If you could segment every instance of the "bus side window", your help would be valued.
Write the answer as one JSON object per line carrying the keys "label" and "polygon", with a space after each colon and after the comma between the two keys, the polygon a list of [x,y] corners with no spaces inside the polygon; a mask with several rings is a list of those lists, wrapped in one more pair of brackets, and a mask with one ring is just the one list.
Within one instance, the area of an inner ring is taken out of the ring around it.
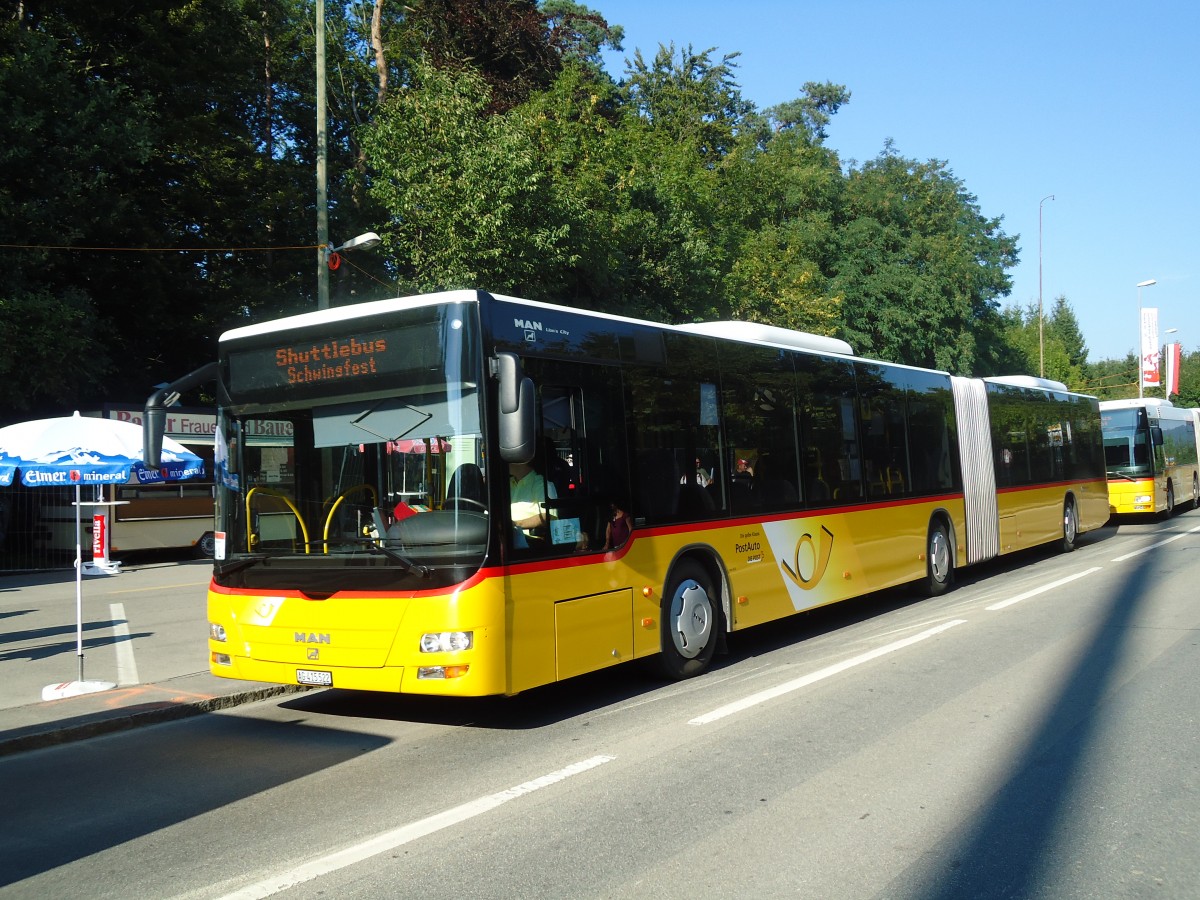
{"label": "bus side window", "polygon": [[805,491],[811,506],[839,505],[862,501],[862,468],[856,431],[856,393],[854,375],[849,362],[797,357],[798,410],[801,419],[805,466]]}
{"label": "bus side window", "polygon": [[544,540],[531,545],[530,553],[553,556],[586,551],[599,551],[603,546],[606,526],[611,516],[612,497],[625,491],[627,470],[623,411],[619,387],[619,375],[615,368],[585,366],[560,360],[523,359],[524,369],[537,386],[539,419],[536,464],[548,485],[553,485],[554,498],[547,498],[548,523]]}

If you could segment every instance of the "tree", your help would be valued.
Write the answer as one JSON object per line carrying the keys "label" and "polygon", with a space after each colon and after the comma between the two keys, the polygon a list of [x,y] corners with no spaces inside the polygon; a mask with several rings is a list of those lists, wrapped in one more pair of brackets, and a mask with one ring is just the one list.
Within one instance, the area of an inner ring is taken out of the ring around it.
{"label": "tree", "polygon": [[736,219],[741,234],[724,285],[728,316],[824,334],[835,334],[841,322],[840,297],[833,290],[829,277],[835,258],[834,215],[841,201],[844,182],[836,154],[823,147],[804,126],[770,130],[764,140],[748,129],[728,166],[724,206]]}
{"label": "tree", "polygon": [[859,352],[901,362],[967,374],[992,374],[1010,366],[1009,351],[1004,342],[997,300],[1012,288],[1006,270],[1016,263],[1016,242],[1001,231],[1000,220],[983,217],[975,198],[941,161],[920,162],[900,157],[888,144],[881,156],[849,172],[838,228],[840,248],[831,285],[842,296],[843,334]]}
{"label": "tree", "polygon": [[606,47],[621,52],[625,29],[619,25],[609,25],[605,19],[585,6],[569,0],[542,0],[540,5],[549,30],[548,40],[552,47],[556,47],[564,59],[582,63],[597,77],[601,76],[603,69],[600,53]]}
{"label": "tree", "polygon": [[546,16],[539,10],[535,0],[415,0],[409,3],[408,27],[421,37],[421,46],[426,60],[434,69],[451,71],[474,70],[488,87],[488,112],[503,112],[524,101],[535,91],[549,87],[561,68],[562,58],[549,41]]}
{"label": "tree", "polygon": [[[0,109],[5,128],[0,196],[6,210],[0,243],[40,246],[5,253],[21,276],[9,280],[3,293],[15,309],[27,308],[35,298],[52,298],[70,321],[91,323],[79,331],[80,345],[64,360],[57,342],[30,348],[27,366],[46,371],[18,398],[5,398],[30,408],[144,397],[155,384],[211,359],[217,334],[271,293],[296,294],[295,269],[279,257],[239,251],[252,243],[303,243],[275,211],[295,185],[289,159],[264,158],[263,45],[258,25],[262,4],[223,0],[178,8],[146,1],[127,4],[118,17],[101,4],[64,9],[23,4],[20,17],[5,21],[0,59]],[[118,361],[102,383],[94,377],[105,356]]]}
{"label": "tree", "polygon": [[839,108],[849,102],[851,95],[844,85],[829,83],[806,82],[802,89],[802,94],[799,98],[768,109],[767,114],[779,129],[801,129],[811,143],[822,143],[827,137],[827,127]]}
{"label": "tree", "polygon": [[725,54],[717,64],[710,59],[714,47],[697,54],[690,44],[676,56],[674,44],[660,47],[653,61],[648,64],[638,49],[622,84],[625,99],[631,110],[669,140],[694,150],[708,166],[716,166],[732,148],[739,128],[754,111],[754,105],[743,98],[734,78],[738,53]]}
{"label": "tree", "polygon": [[469,69],[441,69],[417,63],[411,88],[393,94],[361,137],[375,173],[370,186],[371,196],[390,212],[390,222],[384,229],[385,246],[393,256],[400,283],[413,290],[483,286],[506,291],[539,279],[540,271],[562,265],[563,226],[558,222],[548,180],[533,142],[512,116],[485,114],[494,105],[486,79]]}
{"label": "tree", "polygon": [[1064,295],[1059,295],[1047,316],[1043,310],[1044,319],[1039,335],[1039,310],[1037,304],[1030,303],[1023,310],[1015,306],[1006,307],[1001,314],[1004,325],[1005,342],[1018,356],[1020,369],[1007,374],[1043,375],[1049,379],[1059,381],[1074,389],[1084,389],[1090,377],[1087,368],[1087,350],[1073,310]]}

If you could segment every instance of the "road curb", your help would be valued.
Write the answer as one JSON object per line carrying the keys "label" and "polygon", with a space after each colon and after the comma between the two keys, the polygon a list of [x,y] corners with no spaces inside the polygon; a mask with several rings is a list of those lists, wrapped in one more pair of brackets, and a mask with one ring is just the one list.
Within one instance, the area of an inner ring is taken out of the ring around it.
{"label": "road curb", "polygon": [[0,757],[73,742],[116,732],[192,717],[278,696],[311,691],[311,687],[300,685],[276,685],[180,702],[163,701],[106,712],[93,713],[71,723],[53,722],[22,727],[0,734]]}

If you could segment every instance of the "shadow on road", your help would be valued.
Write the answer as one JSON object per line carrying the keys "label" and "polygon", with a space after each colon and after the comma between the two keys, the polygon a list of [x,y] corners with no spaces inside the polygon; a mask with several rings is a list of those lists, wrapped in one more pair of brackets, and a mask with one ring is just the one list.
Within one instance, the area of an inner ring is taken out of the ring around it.
{"label": "shadow on road", "polygon": [[1013,898],[1037,896],[1040,874],[1056,863],[1053,855],[1056,835],[1081,784],[1083,765],[1104,725],[1103,698],[1125,650],[1132,620],[1149,595],[1159,550],[1152,550],[1137,558],[1124,573],[1109,609],[1096,623],[1090,640],[1047,710],[1042,722],[1018,756],[1012,771],[974,822],[968,824],[961,836],[934,849],[893,883],[886,896],[919,897],[928,900],[959,900],[963,898]]}

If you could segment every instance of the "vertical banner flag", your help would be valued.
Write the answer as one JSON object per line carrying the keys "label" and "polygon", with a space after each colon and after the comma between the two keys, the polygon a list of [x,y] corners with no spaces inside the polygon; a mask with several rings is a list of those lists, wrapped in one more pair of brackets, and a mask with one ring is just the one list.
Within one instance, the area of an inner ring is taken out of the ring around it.
{"label": "vertical banner flag", "polygon": [[1160,361],[1157,307],[1142,308],[1141,335],[1141,383],[1143,387],[1156,387],[1161,384],[1160,371]]}
{"label": "vertical banner flag", "polygon": [[1165,372],[1165,396],[1169,397],[1173,394],[1179,394],[1179,374],[1181,358],[1181,343],[1175,342],[1166,345]]}

